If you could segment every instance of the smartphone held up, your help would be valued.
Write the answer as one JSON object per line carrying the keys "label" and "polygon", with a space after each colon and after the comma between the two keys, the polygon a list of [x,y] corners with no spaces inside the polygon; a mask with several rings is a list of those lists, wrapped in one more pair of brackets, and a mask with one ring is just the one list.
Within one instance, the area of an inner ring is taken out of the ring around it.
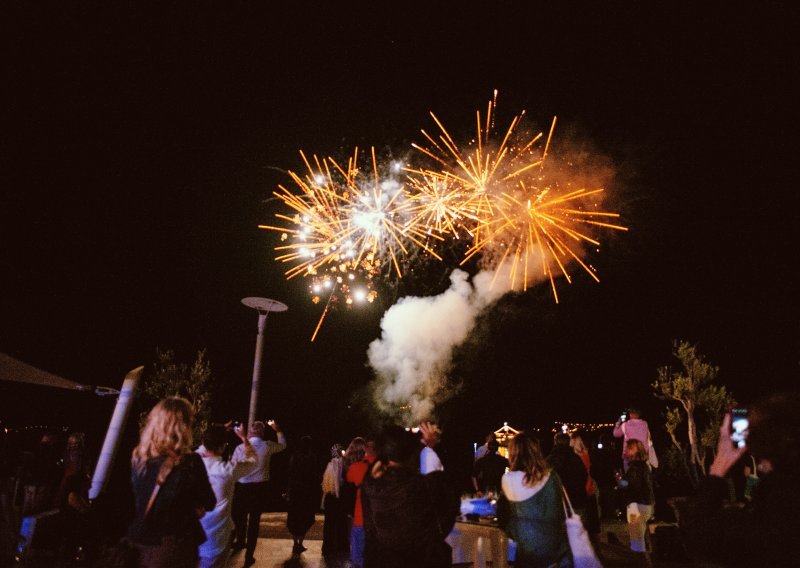
{"label": "smartphone held up", "polygon": [[731,437],[734,447],[739,448],[743,448],[746,446],[746,442],[749,432],[749,423],[748,412],[746,408],[733,408],[731,411]]}

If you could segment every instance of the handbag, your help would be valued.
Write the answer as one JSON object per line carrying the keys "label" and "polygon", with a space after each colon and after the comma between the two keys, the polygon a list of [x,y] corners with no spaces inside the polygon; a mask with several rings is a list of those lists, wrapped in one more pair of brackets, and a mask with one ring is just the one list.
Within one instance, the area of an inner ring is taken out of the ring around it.
{"label": "handbag", "polygon": [[758,474],[755,458],[751,455],[752,465],[752,469],[750,474],[746,478],[745,483],[744,496],[745,500],[750,501],[752,500],[755,489],[760,481]]}
{"label": "handbag", "polygon": [[569,545],[572,553],[574,568],[602,568],[602,565],[597,557],[590,541],[589,536],[579,516],[575,513],[565,489],[562,485],[562,503],[566,519],[566,528]]}
{"label": "handbag", "polygon": [[[131,540],[127,537],[124,537],[113,545],[107,546],[101,555],[96,566],[101,566],[105,568],[136,568],[139,564],[139,551]],[[155,484],[144,513],[143,519],[146,518],[153,505],[162,485],[171,472],[174,465],[174,461],[172,457],[167,457],[162,464],[157,476]]]}

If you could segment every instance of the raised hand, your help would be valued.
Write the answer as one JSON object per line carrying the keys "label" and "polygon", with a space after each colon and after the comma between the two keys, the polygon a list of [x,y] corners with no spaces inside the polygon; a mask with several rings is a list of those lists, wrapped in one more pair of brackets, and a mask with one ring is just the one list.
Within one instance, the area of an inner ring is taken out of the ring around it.
{"label": "raised hand", "polygon": [[724,418],[721,426],[716,456],[709,470],[709,474],[720,477],[725,477],[730,469],[742,456],[748,450],[745,448],[739,448],[735,447],[731,439],[730,431],[731,423],[731,416],[728,412]]}

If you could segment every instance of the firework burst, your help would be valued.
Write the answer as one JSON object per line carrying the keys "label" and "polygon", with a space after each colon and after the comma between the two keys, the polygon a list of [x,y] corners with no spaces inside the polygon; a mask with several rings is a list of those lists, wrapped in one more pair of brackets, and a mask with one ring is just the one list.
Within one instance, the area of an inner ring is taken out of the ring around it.
{"label": "firework burst", "polygon": [[466,220],[461,223],[472,239],[472,246],[467,250],[462,265],[479,253],[484,264],[494,267],[496,281],[502,270],[511,289],[525,290],[538,269],[550,281],[556,303],[558,298],[554,277],[560,274],[572,282],[567,266],[574,260],[595,280],[599,281],[594,269],[581,259],[581,244],[601,245],[590,233],[590,226],[621,230],[628,229],[611,221],[620,215],[600,210],[599,200],[604,189],[576,189],[568,174],[551,175],[544,167],[556,125],[555,117],[545,140],[542,132],[527,136],[520,127],[524,112],[514,117],[502,136],[495,133],[497,91],[483,116],[476,111],[476,136],[462,149],[434,113],[430,113],[440,131],[437,138],[422,130],[427,146],[412,146],[437,164],[442,172],[430,172],[429,177],[434,180],[453,180],[449,195],[460,196],[456,207],[442,210],[436,199],[427,200],[428,206],[420,215],[420,219],[444,219],[450,223],[435,228],[456,233],[452,219]]}
{"label": "firework burst", "polygon": [[409,170],[407,197],[412,206],[408,209],[412,216],[407,224],[418,228],[432,238],[444,241],[443,235],[451,235],[458,240],[464,233],[472,237],[471,228],[480,219],[476,214],[477,204],[474,199],[474,193],[466,189],[460,181],[447,173],[433,171]]}
{"label": "firework burst", "polygon": [[555,166],[569,162],[562,157],[547,160],[556,122],[554,118],[546,139],[541,132],[529,135],[521,126],[525,113],[515,115],[504,131],[495,130],[497,91],[484,112],[475,112],[475,135],[463,145],[458,143],[435,114],[431,113],[439,134],[422,133],[426,142],[414,145],[421,163],[378,162],[374,149],[365,154],[356,149],[345,162],[300,153],[306,168],[305,173],[289,172],[294,186],[281,186],[273,193],[290,211],[276,215],[279,223],[259,227],[281,232],[281,243],[275,247],[278,262],[287,264],[286,278],[306,278],[313,302],[325,305],[312,341],[332,305],[375,301],[380,287],[397,282],[421,254],[441,260],[435,249],[460,241],[465,244],[463,264],[477,257],[482,266],[495,269],[494,283],[502,272],[504,286],[525,290],[533,280],[549,279],[557,303],[556,277],[562,275],[571,283],[569,267],[573,261],[599,282],[595,269],[582,258],[585,245],[600,247],[592,229],[628,230],[617,222],[618,214],[602,210],[600,202],[604,190],[589,175],[584,185],[580,172]]}
{"label": "firework burst", "polygon": [[321,322],[334,299],[348,305],[358,302],[373,302],[378,295],[376,280],[378,276],[401,278],[409,257],[420,249],[440,258],[426,243],[431,239],[414,219],[413,206],[404,189],[403,163],[393,162],[386,166],[379,165],[373,148],[371,152],[371,168],[362,168],[360,164],[361,153],[356,149],[344,165],[331,158],[307,157],[300,153],[306,167],[306,174],[289,173],[296,187],[295,192],[281,185],[273,194],[292,210],[292,214],[275,214],[281,225],[259,225],[260,228],[281,232],[281,244],[274,248],[279,253],[275,260],[291,265],[285,272],[288,279],[298,276],[307,278],[313,301],[317,303],[328,297]]}

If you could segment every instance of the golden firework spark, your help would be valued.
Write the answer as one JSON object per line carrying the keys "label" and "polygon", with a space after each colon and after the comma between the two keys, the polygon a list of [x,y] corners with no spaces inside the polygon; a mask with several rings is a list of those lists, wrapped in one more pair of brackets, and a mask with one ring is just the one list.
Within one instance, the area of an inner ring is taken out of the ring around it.
{"label": "golden firework spark", "polygon": [[[468,218],[475,223],[469,232],[474,241],[461,264],[480,253],[495,267],[495,281],[502,270],[507,271],[510,289],[526,289],[533,272],[532,261],[538,257],[544,275],[550,280],[556,303],[558,298],[553,274],[562,274],[571,282],[567,266],[573,259],[595,280],[599,280],[594,270],[581,259],[579,244],[586,243],[599,246],[599,242],[588,233],[586,225],[621,230],[628,228],[606,221],[618,218],[619,214],[600,211],[597,199],[603,189],[572,189],[569,181],[548,180],[543,171],[556,123],[555,116],[543,147],[537,145],[544,134],[525,135],[520,128],[524,112],[514,117],[502,137],[494,136],[497,90],[493,98],[488,104],[485,119],[476,112],[476,137],[462,149],[437,117],[431,113],[441,133],[436,138],[422,130],[429,144],[427,148],[414,144],[415,148],[436,162],[443,171],[429,175],[433,180],[450,179],[454,182],[449,195],[465,194],[457,208],[439,212],[437,199],[428,200],[428,207],[420,216],[421,221],[458,218],[465,206],[473,214]],[[454,233],[452,223],[443,227]]]}
{"label": "golden firework spark", "polygon": [[409,210],[411,217],[407,224],[418,227],[431,237],[443,241],[442,235],[450,234],[458,240],[461,233],[472,234],[470,229],[479,219],[476,213],[477,205],[474,199],[474,193],[464,188],[462,183],[447,173],[433,171],[409,170],[408,183],[408,198],[412,205]]}
{"label": "golden firework spark", "polygon": [[477,236],[471,249],[467,251],[464,261],[489,248],[502,251],[496,265],[495,280],[501,268],[508,271],[510,287],[516,290],[518,280],[525,291],[535,268],[530,264],[538,258],[543,275],[549,279],[556,303],[558,298],[554,275],[560,273],[571,283],[571,276],[567,268],[571,260],[576,262],[596,281],[600,281],[594,269],[583,261],[577,246],[585,242],[599,247],[601,243],[580,227],[590,225],[619,230],[628,230],[623,226],[606,221],[619,218],[619,214],[601,211],[597,203],[586,208],[586,201],[603,193],[603,189],[578,189],[558,195],[558,189],[550,186],[529,187],[521,181],[515,191],[502,193],[495,197],[495,215],[482,221],[483,231],[476,231]]}
{"label": "golden firework spark", "polygon": [[493,139],[497,91],[495,91],[493,99],[488,103],[485,119],[481,116],[481,111],[476,111],[476,137],[462,150],[435,114],[431,112],[431,116],[441,132],[436,138],[424,130],[421,131],[430,146],[424,147],[415,143],[411,146],[432,159],[442,170],[442,175],[450,176],[456,180],[470,196],[470,201],[479,215],[492,213],[491,196],[511,180],[542,164],[544,154],[537,154],[534,144],[542,137],[541,132],[527,139],[517,140],[518,128],[525,112],[515,116],[498,144]]}
{"label": "golden firework spark", "polygon": [[275,215],[284,225],[258,225],[262,228],[280,232],[282,243],[274,248],[279,254],[275,260],[292,265],[284,272],[289,279],[299,275],[310,279],[309,288],[315,303],[319,303],[323,295],[328,294],[324,316],[335,293],[348,305],[358,302],[373,302],[378,295],[373,282],[376,276],[392,272],[402,278],[404,259],[418,247],[440,258],[426,243],[428,238],[423,227],[413,221],[413,203],[408,200],[402,180],[402,163],[392,163],[387,167],[379,166],[373,147],[371,154],[371,170],[362,170],[359,165],[360,152],[356,148],[345,164],[340,165],[335,159],[314,157],[310,160],[301,152],[307,171],[304,175],[289,171],[298,193],[281,186],[273,194],[293,211],[292,216],[281,213]]}
{"label": "golden firework spark", "polygon": [[[360,153],[357,147],[342,165],[331,157],[321,158],[300,153],[307,170],[302,174],[289,172],[293,182],[291,190],[279,185],[274,193],[291,211],[275,215],[281,223],[259,227],[282,233],[276,260],[288,264],[286,278],[305,277],[314,302],[325,306],[312,338],[313,342],[330,308],[338,303],[372,302],[377,298],[378,276],[398,279],[421,252],[442,260],[434,248],[464,237],[470,244],[462,264],[477,256],[495,271],[495,281],[502,270],[508,277],[510,289],[525,289],[539,270],[549,280],[557,303],[555,279],[559,274],[572,281],[568,268],[573,260],[598,282],[594,268],[582,259],[582,245],[600,246],[591,228],[628,230],[617,222],[618,214],[601,210],[599,199],[604,189],[585,188],[574,174],[545,166],[556,123],[555,117],[545,140],[542,133],[528,134],[521,126],[525,111],[515,115],[504,132],[495,130],[497,91],[484,112],[475,112],[475,137],[460,146],[434,113],[430,113],[439,131],[434,136],[422,129],[425,145],[412,144],[428,164],[378,163],[374,148],[368,153]],[[359,162],[371,160],[364,168]]]}

